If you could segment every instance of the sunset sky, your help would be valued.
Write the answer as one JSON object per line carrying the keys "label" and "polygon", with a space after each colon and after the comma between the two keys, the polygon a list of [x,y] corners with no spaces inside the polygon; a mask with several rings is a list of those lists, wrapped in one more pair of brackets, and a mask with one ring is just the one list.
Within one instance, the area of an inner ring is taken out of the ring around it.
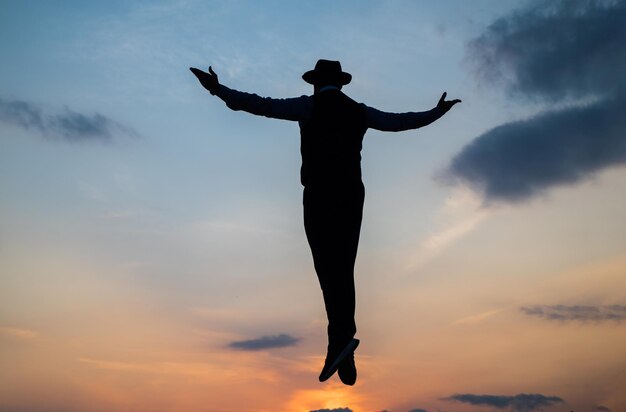
{"label": "sunset sky", "polygon": [[[626,23],[626,1],[431,0],[427,1],[0,1],[0,389],[0,412],[150,411],[259,412],[333,411],[339,412],[626,411]],[[266,96],[291,97],[313,93],[301,77],[320,58],[339,60],[354,80],[343,90],[354,99],[386,112],[425,111],[435,106],[442,92],[464,100],[440,120],[423,129],[399,133],[367,132],[362,153],[366,200],[356,272],[359,379],[354,387],[343,386],[336,376],[322,384],[317,379],[326,352],[326,322],[322,297],[303,229],[298,125],[232,111],[202,88],[187,68],[212,66],[225,86]]]}

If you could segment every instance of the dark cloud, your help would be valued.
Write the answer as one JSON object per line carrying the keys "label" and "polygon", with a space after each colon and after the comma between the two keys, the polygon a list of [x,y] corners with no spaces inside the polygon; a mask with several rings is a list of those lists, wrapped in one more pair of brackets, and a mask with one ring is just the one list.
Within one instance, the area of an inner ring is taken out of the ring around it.
{"label": "dark cloud", "polygon": [[468,53],[482,80],[495,84],[499,80],[513,96],[557,102],[560,109],[546,111],[526,120],[507,123],[487,131],[473,140],[456,155],[444,173],[445,181],[467,184],[483,192],[487,203],[499,201],[514,202],[528,199],[558,185],[577,183],[606,167],[626,164],[626,82],[626,1],[611,1],[565,0],[533,3],[526,9],[515,12],[496,21],[479,37],[469,44]]}
{"label": "dark cloud", "polygon": [[514,412],[529,412],[555,404],[565,402],[561,398],[554,396],[546,396],[539,394],[518,394],[513,396],[493,395],[459,394],[455,394],[443,400],[455,401],[480,406],[488,406],[500,409],[508,409]]}
{"label": "dark cloud", "polygon": [[15,100],[8,101],[0,98],[0,121],[10,124],[16,125],[25,129],[34,129],[40,132],[44,133],[46,128],[42,114],[40,109],[27,102]]}
{"label": "dark cloud", "polygon": [[522,307],[521,311],[528,315],[555,321],[589,321],[593,322],[612,321],[626,321],[626,306],[619,305],[597,306],[573,305],[574,306],[560,305],[555,305],[551,306],[545,305]]}
{"label": "dark cloud", "polygon": [[102,115],[97,113],[91,116],[87,116],[79,113],[68,110],[65,114],[53,116],[50,120],[50,127],[60,135],[70,140],[93,139],[104,139],[106,140],[111,138],[111,130],[116,126],[114,122]]}
{"label": "dark cloud", "polygon": [[85,115],[66,108],[63,113],[53,115],[43,112],[40,107],[32,103],[18,100],[7,100],[0,98],[0,121],[9,124],[20,127],[26,130],[35,130],[45,137],[54,138],[59,138],[69,141],[110,141],[115,134],[136,135],[132,130],[101,114]]}
{"label": "dark cloud", "polygon": [[322,409],[311,411],[309,412],[351,412],[353,411],[349,408],[336,408],[334,409]]}
{"label": "dark cloud", "polygon": [[294,346],[300,341],[298,339],[286,334],[279,334],[281,335],[265,336],[256,339],[231,342],[228,346],[234,349],[251,351]]}
{"label": "dark cloud", "polygon": [[480,76],[485,81],[502,80],[507,88],[517,96],[546,98],[553,101],[569,97],[581,97],[612,94],[616,90],[626,88],[626,46],[626,2],[607,0],[557,0],[531,3],[529,7],[496,20],[484,33],[469,44],[468,53]]}
{"label": "dark cloud", "polygon": [[600,405],[596,407],[595,411],[598,412],[611,412],[611,409],[607,407]]}
{"label": "dark cloud", "polygon": [[413,409],[409,411],[407,412],[428,412],[424,409]]}
{"label": "dark cloud", "polygon": [[552,186],[575,183],[608,166],[626,164],[626,98],[605,99],[593,104],[543,113],[527,120],[504,124],[488,131],[475,139],[466,146],[453,158],[445,175],[446,179],[467,184],[482,192],[487,202],[507,201],[512,202],[523,200],[541,193]]}

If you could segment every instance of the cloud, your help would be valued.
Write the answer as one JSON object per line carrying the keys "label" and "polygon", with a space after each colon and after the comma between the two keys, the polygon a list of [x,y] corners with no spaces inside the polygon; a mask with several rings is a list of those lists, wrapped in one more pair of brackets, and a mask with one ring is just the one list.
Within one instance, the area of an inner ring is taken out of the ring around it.
{"label": "cloud", "polygon": [[611,409],[605,406],[599,405],[598,407],[597,405],[595,411],[598,412],[611,412]]}
{"label": "cloud", "polygon": [[69,141],[110,141],[115,134],[136,135],[131,129],[101,114],[86,115],[66,108],[62,114],[48,114],[35,104],[19,100],[7,100],[0,98],[0,122],[20,127],[26,130],[35,130],[45,137],[50,138],[59,138]]}
{"label": "cloud", "polygon": [[133,374],[137,373],[162,376],[172,376],[176,379],[192,379],[197,382],[221,384],[237,382],[241,383],[242,379],[257,383],[260,381],[272,383],[276,382],[278,378],[277,372],[270,367],[269,369],[264,361],[256,362],[247,359],[244,363],[235,361],[231,358],[214,358],[209,362],[186,362],[163,360],[148,362],[133,362],[103,359],[85,358],[77,358],[76,361],[97,369],[119,373],[126,373]]}
{"label": "cloud", "polygon": [[526,8],[499,19],[489,26],[483,34],[469,43],[468,52],[479,76],[484,81],[500,80],[514,96],[542,98],[555,101],[570,97],[575,98],[611,94],[617,89],[626,88],[626,48],[624,44],[626,37],[626,5],[623,1],[601,0],[594,1],[582,0],[559,0],[547,2],[533,2]]}
{"label": "cloud", "polygon": [[457,241],[471,232],[489,215],[489,211],[480,208],[480,198],[475,195],[472,191],[462,188],[455,190],[446,200],[443,207],[439,213],[439,219],[443,221],[442,227],[430,234],[425,239],[421,241],[416,251],[410,254],[407,265],[407,269],[411,270],[424,265],[438,256]]}
{"label": "cloud", "polygon": [[513,396],[495,395],[458,394],[457,394],[455,394],[443,400],[455,401],[478,406],[488,406],[500,409],[509,409],[514,412],[529,412],[558,403],[565,402],[560,397],[552,396],[546,396],[539,394],[518,394]]}
{"label": "cloud", "polygon": [[286,334],[279,334],[281,335],[265,336],[256,339],[231,342],[228,346],[234,349],[250,351],[278,348],[291,346],[295,346],[299,341],[299,339]]}
{"label": "cloud", "polygon": [[407,412],[428,412],[424,409],[413,409],[409,411]]}
{"label": "cloud", "polygon": [[441,230],[429,236],[422,242],[419,254],[413,257],[412,266],[424,263],[431,260],[438,255],[450,245],[460,238],[469,233],[486,217],[486,213],[482,212],[477,213],[465,219]]}
{"label": "cloud", "polygon": [[40,335],[35,331],[31,331],[33,330],[19,328],[9,327],[0,327],[0,335],[2,335],[21,340],[31,340],[36,338]]}
{"label": "cloud", "polygon": [[488,204],[496,201],[517,202],[529,199],[559,185],[577,183],[608,167],[626,163],[626,120],[623,115],[626,107],[626,46],[626,3],[614,1],[561,0],[552,2],[531,3],[527,8],[498,19],[480,36],[469,43],[468,53],[480,80],[502,84],[512,97],[556,103],[559,109],[545,111],[525,120],[506,123],[487,131],[473,140],[456,155],[443,175],[445,181],[466,184],[482,192]]}
{"label": "cloud", "polygon": [[473,140],[454,157],[446,173],[449,180],[465,183],[483,193],[487,202],[502,201],[514,202],[524,200],[541,193],[552,186],[576,183],[609,166],[626,163],[626,97],[604,100],[591,104],[543,113],[527,120],[508,123],[492,129]]}
{"label": "cloud", "polygon": [[349,408],[335,408],[333,409],[322,409],[310,411],[311,412],[351,412],[353,411]]}
{"label": "cloud", "polygon": [[506,307],[502,308],[499,308],[487,311],[477,314],[468,316],[457,320],[452,323],[452,325],[475,325],[481,323],[487,319],[490,318],[507,309]]}
{"label": "cloud", "polygon": [[626,320],[626,306],[621,305],[593,306],[576,305],[572,306],[562,305],[539,305],[535,306],[521,307],[521,311],[530,316],[534,316],[550,320],[559,321],[579,321],[584,322],[589,321],[593,322],[612,321],[622,322]]}

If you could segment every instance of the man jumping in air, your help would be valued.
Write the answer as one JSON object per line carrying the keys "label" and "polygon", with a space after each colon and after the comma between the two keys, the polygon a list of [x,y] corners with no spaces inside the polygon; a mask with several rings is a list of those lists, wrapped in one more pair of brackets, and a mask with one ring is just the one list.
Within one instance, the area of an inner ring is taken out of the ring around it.
{"label": "man jumping in air", "polygon": [[354,269],[360,232],[364,199],[364,187],[361,179],[360,154],[364,135],[368,128],[384,131],[401,131],[420,128],[437,120],[461,100],[445,100],[445,91],[434,109],[423,112],[391,113],[383,112],[354,101],[340,90],[351,81],[351,75],[343,72],[339,61],[319,60],[313,69],[303,74],[304,81],[313,85],[314,95],[283,99],[268,98],[231,89],[219,83],[218,77],[210,66],[207,73],[195,68],[189,68],[207,90],[224,101],[229,108],[271,118],[297,121],[300,127],[302,163],[301,182],[304,187],[303,203],[305,232],[311,249],[315,268],[323,294],[328,321],[328,348],[325,363],[319,377],[319,381],[325,381],[337,371],[342,382],[347,385],[354,385],[357,375],[353,354],[359,343],[356,338]]}

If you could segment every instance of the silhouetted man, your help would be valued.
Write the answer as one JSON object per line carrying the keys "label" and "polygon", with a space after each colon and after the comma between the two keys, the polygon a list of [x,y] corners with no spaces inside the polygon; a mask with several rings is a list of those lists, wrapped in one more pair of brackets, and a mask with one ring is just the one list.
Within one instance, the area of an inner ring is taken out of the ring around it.
{"label": "silhouetted man", "polygon": [[231,89],[218,83],[218,77],[209,66],[209,74],[194,68],[190,69],[206,89],[223,100],[231,110],[242,110],[256,115],[299,122],[301,138],[301,182],[304,187],[303,203],[305,232],[312,252],[315,269],[322,289],[328,320],[328,352],[319,380],[324,382],[337,371],[343,384],[353,385],[357,379],[353,353],[360,341],[356,338],[354,269],[361,225],[364,195],[360,164],[363,137],[368,128],[384,131],[402,131],[426,126],[439,118],[460,100],[445,101],[445,92],[434,109],[425,112],[387,113],[356,102],[341,92],[341,87],[351,82],[351,75],[342,71],[339,61],[319,60],[314,69],[303,74],[303,79],[314,86],[314,95],[283,99],[265,98]]}

